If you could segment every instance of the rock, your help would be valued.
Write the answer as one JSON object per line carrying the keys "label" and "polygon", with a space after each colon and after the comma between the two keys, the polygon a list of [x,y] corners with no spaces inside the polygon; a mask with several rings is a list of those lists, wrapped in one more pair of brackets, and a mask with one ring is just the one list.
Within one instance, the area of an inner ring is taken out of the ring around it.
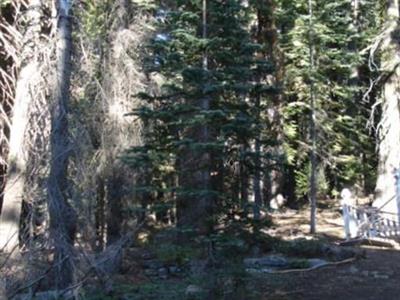
{"label": "rock", "polygon": [[253,274],[259,274],[263,273],[263,271],[259,269],[251,268],[247,268],[244,270],[248,273]]}
{"label": "rock", "polygon": [[243,262],[246,268],[263,267],[280,267],[278,268],[286,267],[290,264],[289,263],[287,259],[281,256],[275,255],[264,256],[266,257],[256,258],[245,258]]}
{"label": "rock", "polygon": [[195,296],[200,294],[203,293],[203,289],[200,287],[196,285],[192,285],[194,284],[190,285],[186,288],[185,293],[186,296]]}
{"label": "rock", "polygon": [[168,277],[168,269],[164,267],[163,268],[159,268],[158,271],[158,276],[162,279],[167,279]]}
{"label": "rock", "polygon": [[169,273],[172,274],[180,273],[181,271],[181,269],[175,266],[170,266],[168,269]]}
{"label": "rock", "polygon": [[201,274],[206,272],[207,266],[207,261],[205,260],[193,260],[189,263],[190,271],[191,273],[196,274]]}
{"label": "rock", "polygon": [[327,264],[327,261],[326,260],[314,258],[315,259],[308,259],[309,266],[310,268],[323,266]]}

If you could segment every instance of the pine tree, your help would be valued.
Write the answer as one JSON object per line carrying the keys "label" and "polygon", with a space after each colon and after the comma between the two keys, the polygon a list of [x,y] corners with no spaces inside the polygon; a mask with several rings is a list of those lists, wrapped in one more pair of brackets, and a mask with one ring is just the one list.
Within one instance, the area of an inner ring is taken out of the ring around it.
{"label": "pine tree", "polygon": [[266,140],[260,140],[260,133],[265,131],[266,127],[261,120],[265,102],[259,102],[271,93],[270,83],[258,79],[272,71],[272,67],[265,57],[256,55],[257,51],[261,51],[262,45],[253,41],[250,31],[251,17],[250,8],[234,1],[223,3],[208,0],[206,13],[202,2],[196,1],[189,4],[179,2],[174,10],[169,12],[165,25],[152,45],[151,71],[157,71],[166,79],[160,96],[143,95],[149,104],[136,112],[151,129],[148,133],[147,144],[143,147],[134,149],[126,159],[132,166],[147,165],[147,169],[159,169],[159,165],[169,165],[178,179],[177,194],[177,209],[178,225],[181,229],[188,227],[202,233],[210,232],[213,219],[219,208],[234,207],[238,196],[227,197],[235,181],[228,174],[233,171],[229,166],[237,162],[241,165],[242,201],[248,190],[248,176],[261,172],[257,162],[260,158],[259,151],[250,150],[251,143],[258,139],[260,147]]}

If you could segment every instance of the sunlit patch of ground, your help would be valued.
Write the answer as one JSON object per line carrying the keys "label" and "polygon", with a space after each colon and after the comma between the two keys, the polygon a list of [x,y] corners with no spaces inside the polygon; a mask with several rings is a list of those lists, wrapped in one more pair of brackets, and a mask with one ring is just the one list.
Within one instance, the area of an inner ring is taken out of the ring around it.
{"label": "sunlit patch of ground", "polygon": [[[263,230],[265,233],[285,239],[292,239],[302,237],[312,237],[309,233],[310,229],[309,223],[310,221],[310,210],[306,207],[305,209],[297,210],[285,209],[280,212],[273,213],[272,215],[274,226],[271,228]],[[332,239],[344,239],[343,221],[339,206],[334,204],[332,200],[325,200],[324,202],[329,201],[329,209],[318,209],[317,214],[317,235],[326,237]]]}

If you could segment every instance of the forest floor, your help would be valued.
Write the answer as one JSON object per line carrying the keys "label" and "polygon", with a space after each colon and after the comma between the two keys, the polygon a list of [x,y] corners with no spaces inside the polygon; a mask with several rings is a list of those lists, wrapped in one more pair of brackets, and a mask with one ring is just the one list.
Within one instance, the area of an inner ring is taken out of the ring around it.
{"label": "forest floor", "polygon": [[[152,233],[154,237],[150,242],[130,248],[125,251],[122,269],[122,273],[112,277],[112,291],[105,294],[103,287],[96,282],[99,278],[93,278],[92,284],[87,285],[82,291],[82,299],[93,300],[202,300],[301,300],[395,300],[400,299],[400,251],[391,248],[367,246],[341,247],[336,245],[344,240],[343,221],[338,205],[333,201],[320,201],[317,216],[317,235],[311,236],[309,232],[309,208],[296,210],[286,209],[271,214],[272,222],[266,222],[265,226],[260,226],[259,239],[255,240],[254,234],[228,235],[223,249],[224,257],[217,257],[217,267],[211,268],[207,266],[196,248],[188,248],[173,244],[168,227]],[[292,269],[287,273],[277,273],[249,272],[245,262],[247,258],[262,258],[280,254],[285,257],[291,257],[294,250],[281,247],[290,245],[291,241],[303,241],[300,257],[309,251],[307,258],[320,258],[330,260],[326,257],[314,255],[316,245],[313,241],[334,247],[362,253],[361,257],[345,263],[335,263],[316,269]]]}
{"label": "forest floor", "polygon": [[[350,299],[355,300],[393,300],[400,299],[400,251],[388,248],[367,246],[357,246],[358,252],[361,247],[366,256],[349,263],[324,267],[314,270],[288,273],[284,274],[258,274],[246,275],[244,281],[246,286],[244,290],[217,296],[215,299],[240,300],[254,299],[277,300],[332,300]],[[187,293],[190,288],[196,289],[201,286],[207,288],[209,284],[201,276],[195,285],[179,277],[158,281],[153,281],[149,287],[146,275],[132,280],[142,282],[148,287],[149,296],[128,297],[124,299],[214,299],[210,294],[194,294],[192,298]],[[308,234],[309,228],[309,208],[297,210],[287,209],[281,212],[272,214],[273,222],[272,227],[262,229],[266,234],[284,240],[307,239],[312,237]],[[336,244],[344,239],[342,218],[339,208],[333,201],[321,202],[318,211],[318,231],[317,238],[325,241],[330,244]],[[165,289],[166,292],[153,294],[152,289]],[[211,281],[214,275],[205,276]],[[170,298],[167,293],[172,293]],[[143,286],[140,291],[143,293]]]}
{"label": "forest floor", "polygon": [[[263,295],[258,299],[279,300],[295,300],[299,299],[314,300],[339,300],[343,299],[360,300],[393,300],[400,299],[400,251],[382,247],[360,246],[365,252],[365,257],[344,265],[330,266],[310,271],[276,275],[264,275],[258,279],[258,287]],[[274,228],[267,230],[267,233],[287,239],[295,238],[299,236],[308,236],[309,226],[309,209],[297,211],[286,210],[288,211],[273,215]],[[332,243],[343,241],[344,235],[342,218],[338,206],[332,206],[318,210],[317,232],[320,237],[328,239]]]}
{"label": "forest floor", "polygon": [[[121,293],[122,297],[115,294],[109,298],[89,298],[95,299],[204,299],[249,300],[253,299],[262,300],[339,300],[343,299],[360,300],[393,300],[400,299],[400,251],[388,248],[368,246],[357,246],[351,249],[363,253],[362,257],[344,264],[330,265],[313,270],[297,271],[281,274],[252,273],[244,272],[242,256],[238,259],[241,271],[236,270],[234,266],[228,271],[229,265],[222,268],[222,272],[232,275],[219,277],[206,271],[199,265],[195,266],[195,273],[197,267],[204,276],[191,276],[185,274],[174,276],[163,265],[155,266],[155,270],[144,268],[143,257],[148,256],[147,250],[141,249],[135,254],[128,255],[127,272],[114,281],[127,287],[127,291]],[[288,209],[272,214],[273,225],[261,229],[262,233],[282,240],[315,239],[320,240],[329,245],[335,245],[344,240],[343,223],[339,208],[332,200],[320,203],[317,216],[317,235],[313,237],[309,233],[309,209],[292,210]],[[270,254],[263,251],[256,256],[262,256]],[[252,253],[245,253],[244,257],[252,257]],[[154,259],[144,258],[149,262],[154,264]]]}

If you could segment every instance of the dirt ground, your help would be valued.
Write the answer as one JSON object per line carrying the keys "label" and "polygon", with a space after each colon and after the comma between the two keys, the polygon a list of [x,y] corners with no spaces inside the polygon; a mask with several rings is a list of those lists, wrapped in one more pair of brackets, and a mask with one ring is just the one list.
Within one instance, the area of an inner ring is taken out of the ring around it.
{"label": "dirt ground", "polygon": [[[237,293],[228,297],[215,299],[238,300],[248,300],[252,299],[263,300],[371,300],[400,300],[400,250],[381,247],[361,246],[365,253],[365,257],[345,264],[322,267],[320,269],[282,274],[258,274],[248,277],[249,281],[244,295]],[[115,295],[107,296],[101,295],[97,297],[92,292],[88,292],[89,299],[158,299],[185,299],[185,291],[189,285],[184,278],[170,278],[166,280],[159,280],[153,283],[145,273],[137,257],[142,257],[147,253],[144,249],[134,248],[130,252],[124,265],[125,273],[114,278],[116,283],[125,289]],[[311,237],[308,233],[309,229],[309,209],[295,210],[287,209],[281,212],[273,214],[273,227],[262,230],[272,236],[279,237],[286,240]],[[317,228],[318,236],[334,244],[344,240],[343,224],[339,207],[331,202],[320,203],[321,207],[318,211]],[[177,296],[166,297],[167,293],[175,290]],[[210,297],[202,298],[198,297],[194,299],[214,299]],[[139,293],[139,286],[142,293],[148,291],[144,295]]]}
{"label": "dirt ground", "polygon": [[[354,300],[395,300],[400,299],[400,251],[383,247],[361,246],[365,251],[365,257],[344,265],[328,266],[317,270],[295,273],[275,275],[264,275],[259,279],[262,284],[260,299],[277,300],[301,299],[312,300],[339,300],[343,299]],[[290,211],[274,214],[275,228],[269,229],[267,233],[279,236],[285,239],[289,239],[308,236],[309,209],[298,211]],[[344,237],[342,218],[337,206],[332,206],[318,211],[317,231],[320,236],[328,239],[333,243],[342,241]]]}

